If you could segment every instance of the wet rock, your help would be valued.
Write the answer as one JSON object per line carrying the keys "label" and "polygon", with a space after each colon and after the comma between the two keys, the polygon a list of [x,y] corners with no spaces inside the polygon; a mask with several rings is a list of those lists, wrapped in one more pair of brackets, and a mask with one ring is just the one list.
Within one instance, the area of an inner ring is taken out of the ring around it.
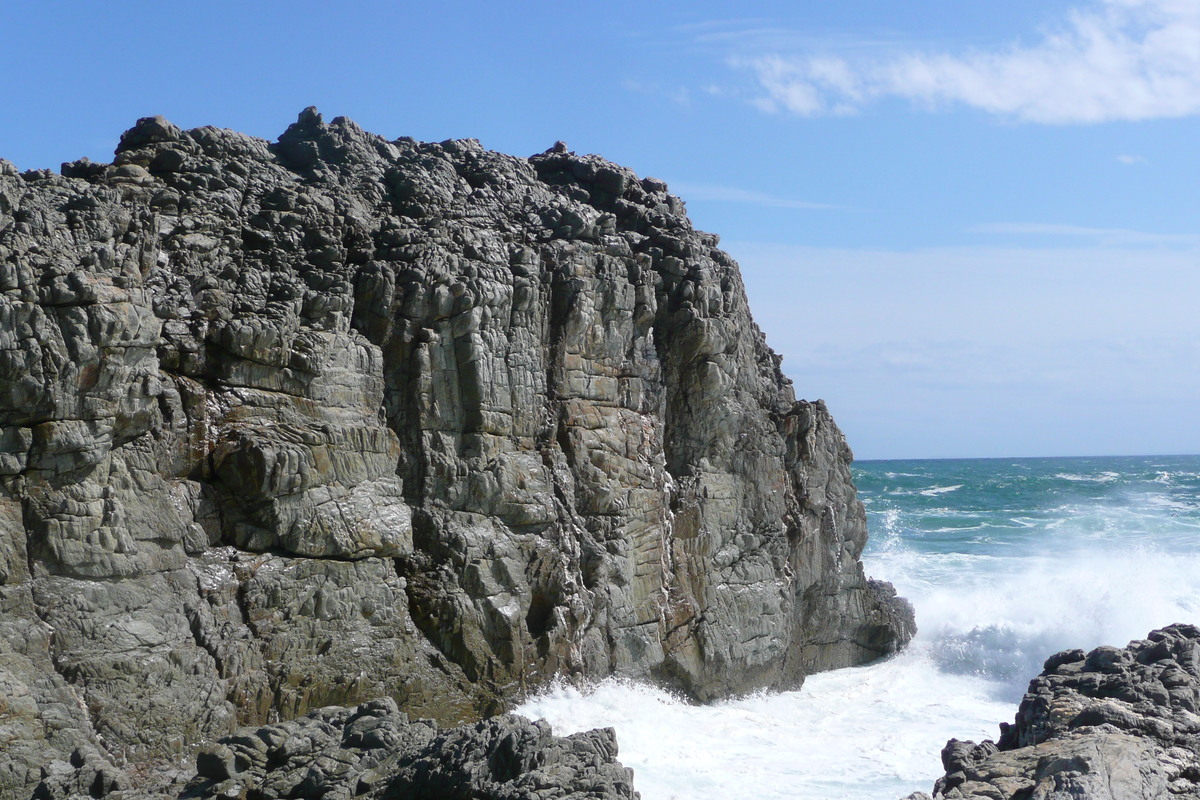
{"label": "wet rock", "polygon": [[933,800],[978,800],[984,798],[1094,798],[1098,800],[1140,800],[1200,797],[1200,717],[1195,713],[1200,692],[1200,627],[1178,624],[1151,632],[1146,640],[1133,641],[1125,648],[1103,646],[1086,653],[1080,650],[1065,651],[1047,659],[1043,673],[1032,681],[1012,725],[1002,724],[999,741],[980,744],[952,740],[942,752],[946,775],[936,783]]}

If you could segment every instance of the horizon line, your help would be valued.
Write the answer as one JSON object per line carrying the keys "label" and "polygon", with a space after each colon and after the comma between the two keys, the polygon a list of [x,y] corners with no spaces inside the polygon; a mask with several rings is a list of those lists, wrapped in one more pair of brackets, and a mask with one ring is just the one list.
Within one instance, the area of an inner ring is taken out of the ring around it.
{"label": "horizon line", "polygon": [[1138,454],[1099,454],[1040,456],[965,456],[931,457],[875,458],[854,458],[851,464],[890,462],[899,461],[974,461],[997,460],[1033,460],[1120,458],[1159,458],[1200,457],[1200,453],[1142,453]]}

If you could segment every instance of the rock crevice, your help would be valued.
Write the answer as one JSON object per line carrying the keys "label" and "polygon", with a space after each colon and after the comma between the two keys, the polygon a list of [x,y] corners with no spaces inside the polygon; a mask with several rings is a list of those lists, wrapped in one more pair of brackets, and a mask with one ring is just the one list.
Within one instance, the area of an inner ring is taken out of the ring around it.
{"label": "rock crevice", "polygon": [[850,450],[822,403],[799,400],[750,316],[737,267],[712,235],[696,231],[664,183],[560,146],[525,160],[487,151],[472,139],[434,143],[385,139],[307,109],[275,144],[212,126],[185,131],[160,118],[146,118],[124,134],[111,164],[72,161],[57,175],[0,164],[0,667],[1,794],[39,784],[46,762],[129,763],[180,756],[241,726],[297,717],[313,709],[392,697],[407,713],[448,723],[478,720],[558,675],[589,679],[615,674],[660,680],[700,700],[801,682],[806,674],[894,653],[913,633],[911,610],[862,575],[866,520],[849,475]]}

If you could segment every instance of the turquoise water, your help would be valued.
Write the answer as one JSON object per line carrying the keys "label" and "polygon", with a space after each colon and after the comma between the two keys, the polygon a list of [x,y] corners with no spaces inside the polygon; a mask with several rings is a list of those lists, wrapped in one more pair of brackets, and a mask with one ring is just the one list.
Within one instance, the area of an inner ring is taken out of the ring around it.
{"label": "turquoise water", "polygon": [[868,512],[871,537],[863,558],[869,574],[892,581],[916,605],[921,638],[943,671],[989,678],[1007,684],[1007,696],[1015,702],[1048,654],[1065,648],[1124,643],[1172,621],[1200,621],[1200,456],[1013,459],[865,462],[855,466],[855,479]]}
{"label": "turquoise water", "polygon": [[562,686],[528,702],[517,711],[549,720],[559,733],[610,725],[617,729],[622,761],[635,769],[635,783],[645,800],[764,798],[803,800],[895,800],[915,790],[929,791],[941,769],[938,755],[947,738],[995,738],[999,721],[1010,721],[1024,688],[1047,656],[1061,649],[1125,643],[1173,621],[1200,622],[1200,456],[859,462],[853,471],[868,514],[871,537],[863,558],[868,575],[892,581],[914,604],[920,632],[906,652],[885,662],[810,677],[800,691],[762,694],[705,707],[691,706],[652,687],[609,681],[586,692]]}

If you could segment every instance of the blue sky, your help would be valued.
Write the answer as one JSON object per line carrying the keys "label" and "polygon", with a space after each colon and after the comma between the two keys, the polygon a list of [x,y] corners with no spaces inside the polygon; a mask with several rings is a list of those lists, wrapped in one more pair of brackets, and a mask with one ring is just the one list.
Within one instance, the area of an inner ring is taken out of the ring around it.
{"label": "blue sky", "polygon": [[912,0],[908,2],[583,3],[207,2],[13,2],[2,6],[0,154],[25,170],[86,156],[107,161],[121,131],[139,117],[159,113],[185,127],[214,124],[273,139],[309,104],[390,137],[476,137],[490,148],[526,156],[561,140],[663,179],[684,199],[697,226],[717,233],[742,267],[756,317],[803,397],[826,399],[860,458],[998,456],[1200,452],[1200,56],[1200,4],[1194,0]]}

